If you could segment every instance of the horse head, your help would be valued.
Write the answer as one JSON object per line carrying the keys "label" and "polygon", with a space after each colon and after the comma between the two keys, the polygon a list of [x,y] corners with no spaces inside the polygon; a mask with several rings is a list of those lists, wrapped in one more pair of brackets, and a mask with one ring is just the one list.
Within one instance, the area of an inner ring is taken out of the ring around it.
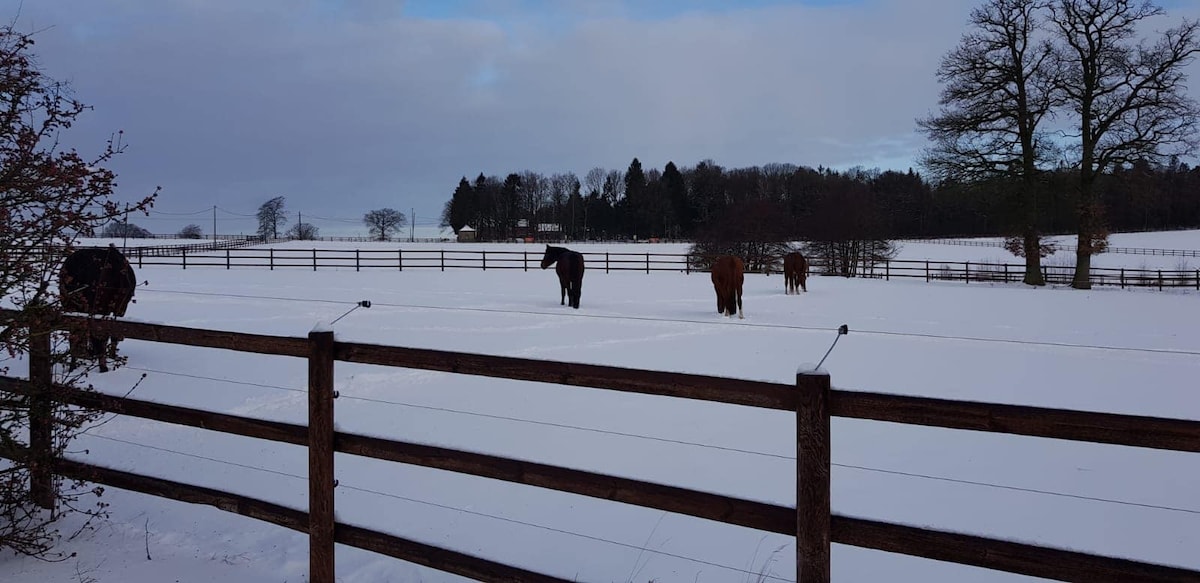
{"label": "horse head", "polygon": [[547,245],[545,253],[541,261],[540,266],[542,269],[546,269],[557,261],[562,253],[567,250],[564,248]]}

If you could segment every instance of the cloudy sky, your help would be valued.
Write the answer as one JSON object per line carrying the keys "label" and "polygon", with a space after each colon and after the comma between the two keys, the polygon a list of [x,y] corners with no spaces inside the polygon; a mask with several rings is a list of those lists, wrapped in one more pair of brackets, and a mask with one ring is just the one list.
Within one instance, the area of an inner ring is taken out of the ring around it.
{"label": "cloudy sky", "polygon": [[[210,231],[214,204],[220,233],[252,232],[256,225],[249,217],[264,200],[283,194],[289,211],[308,214],[324,234],[358,234],[362,213],[385,206],[416,213],[418,225],[435,221],[460,178],[522,171],[585,173],[594,166],[624,170],[635,155],[645,167],[690,166],[708,157],[729,168],[780,162],[840,168],[856,166],[906,170],[924,145],[913,120],[935,110],[939,87],[934,76],[939,60],[958,40],[974,1],[943,0],[151,0],[0,0],[0,14],[25,32],[37,31],[35,50],[47,75],[70,81],[80,99],[96,107],[67,136],[71,146],[93,153],[113,131],[122,130],[129,149],[113,165],[127,199],[163,186],[154,215],[133,220],[155,232],[172,232],[191,221]],[[1200,1],[1164,2],[1174,17],[1200,15]]]}

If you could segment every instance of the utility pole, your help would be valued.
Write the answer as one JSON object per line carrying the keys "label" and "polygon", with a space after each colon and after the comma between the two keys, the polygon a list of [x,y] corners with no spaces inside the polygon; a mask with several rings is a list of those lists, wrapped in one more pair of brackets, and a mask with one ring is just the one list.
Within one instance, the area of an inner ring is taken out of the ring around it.
{"label": "utility pole", "polygon": [[213,219],[212,238],[215,243],[217,237],[217,233],[216,212],[217,208],[216,205],[213,205]]}
{"label": "utility pole", "polygon": [[415,242],[415,224],[416,220],[415,209],[414,207],[410,207],[410,242]]}
{"label": "utility pole", "polygon": [[296,229],[298,239],[303,240],[302,213],[298,210],[298,221]]}

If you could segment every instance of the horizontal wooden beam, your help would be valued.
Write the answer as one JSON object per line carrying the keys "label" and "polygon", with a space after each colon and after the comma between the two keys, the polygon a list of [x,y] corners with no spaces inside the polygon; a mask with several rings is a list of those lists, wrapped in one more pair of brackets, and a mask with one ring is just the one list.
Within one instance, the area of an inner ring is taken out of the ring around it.
{"label": "horizontal wooden beam", "polygon": [[717,402],[794,412],[797,401],[794,385],[670,372],[654,371],[556,361],[538,360],[437,350],[339,342],[336,347],[338,361],[436,371],[496,378],[530,381]]}
{"label": "horizontal wooden beam", "polygon": [[[194,427],[238,435],[297,445],[307,445],[307,427],[300,425],[248,418],[184,407],[150,402],[136,399],[120,397],[58,385],[54,387],[53,400],[100,411],[126,415],[174,424]],[[0,376],[0,390],[16,394],[27,395],[32,391],[28,381]]]}
{"label": "horizontal wooden beam", "polygon": [[207,505],[230,512],[253,518],[301,532],[307,532],[308,518],[305,512],[265,501],[208,488],[93,465],[66,459],[55,460],[54,469],[55,473],[69,478],[102,484],[118,488],[184,502]]}
{"label": "horizontal wooden beam", "polygon": [[908,396],[836,390],[831,394],[830,411],[833,416],[907,424],[1131,446],[1187,452],[1200,452],[1200,421],[1033,407],[1029,406],[960,401]]}
{"label": "horizontal wooden beam", "polygon": [[[130,339],[191,346],[223,349],[243,352],[307,358],[307,340],[303,338],[192,328],[119,320],[112,320],[111,325],[114,334]],[[80,316],[64,316],[64,325],[82,325],[86,323],[87,318]]]}
{"label": "horizontal wooden beam", "polygon": [[856,518],[834,515],[831,522],[832,542],[953,563],[968,565],[1053,580],[1086,583],[1200,582],[1200,571],[1173,567],[969,535]]}
{"label": "horizontal wooden beam", "polygon": [[[796,519],[792,508],[597,473],[490,455],[340,432],[336,432],[334,439],[335,451],[377,459],[420,466],[543,488],[666,511],[781,534],[794,534]],[[59,386],[55,392],[55,400],[98,410],[244,436],[298,445],[307,444],[307,427],[300,425],[247,418],[102,394]],[[28,381],[0,377],[0,390],[21,394],[29,394]]]}
{"label": "horizontal wooden beam", "polygon": [[716,494],[574,469],[463,451],[343,433],[336,433],[335,451],[378,459],[432,468],[565,492],[691,516],[780,534],[795,535],[796,517],[793,508],[745,500]]}
{"label": "horizontal wooden beam", "polygon": [[[55,472],[70,478],[102,484],[117,488],[195,504],[202,504],[306,533],[308,526],[308,516],[305,512],[249,497],[163,479],[91,465],[69,460],[57,460]],[[365,528],[338,523],[335,527],[335,542],[482,581],[495,582],[531,581],[541,583],[564,583],[568,581],[452,550],[437,547]]]}

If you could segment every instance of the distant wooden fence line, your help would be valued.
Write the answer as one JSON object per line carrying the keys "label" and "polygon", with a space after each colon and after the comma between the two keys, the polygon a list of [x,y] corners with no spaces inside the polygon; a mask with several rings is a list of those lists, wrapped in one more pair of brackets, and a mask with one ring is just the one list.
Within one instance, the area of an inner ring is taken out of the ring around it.
{"label": "distant wooden fence line", "polygon": [[[289,248],[227,248],[222,251],[183,251],[169,256],[142,254],[132,247],[129,259],[138,266],[177,266],[183,268],[249,268],[286,269],[290,268],[376,270],[435,269],[443,271],[458,269],[538,270],[542,251],[435,249],[287,249]],[[892,259],[861,265],[853,271],[853,276],[889,280],[894,278],[923,279],[927,281],[961,281],[967,283],[1021,283],[1025,268],[1023,264],[988,263],[963,261],[905,260]],[[698,255],[683,253],[637,253],[583,252],[588,270],[652,272],[697,272],[695,265]],[[1200,270],[1154,270],[1093,267],[1091,271],[1092,286],[1099,286],[1200,289]],[[1073,279],[1073,267],[1042,265],[1043,277],[1049,284],[1070,284]],[[820,262],[814,261],[812,273],[828,275]]]}
{"label": "distant wooden fence line", "polygon": [[[1120,247],[1108,246],[1103,253],[1160,256],[1195,257],[1200,257],[1200,250],[1166,249],[1158,248]],[[913,239],[904,241],[906,242],[940,244],[948,245],[1004,248],[1004,241],[986,241],[966,239],[942,238],[932,239]],[[1074,253],[1079,248],[1075,245],[1061,244],[1056,246],[1058,250]]]}
{"label": "distant wooden fence line", "polygon": [[[113,331],[130,339],[308,359],[309,422],[307,426],[249,418],[68,388],[51,383],[50,334],[33,334],[28,380],[0,376],[0,390],[28,397],[32,432],[24,450],[3,452],[9,457],[28,455],[38,460],[31,483],[35,500],[49,508],[51,473],[176,500],[209,505],[309,534],[311,582],[333,583],[335,542],[483,581],[567,581],[506,564],[334,521],[334,452],[439,469],[625,503],[796,537],[797,581],[828,583],[831,542],[1063,581],[1199,581],[1200,571],[833,514],[830,507],[830,418],[839,417],[1200,453],[1200,422],[1195,421],[833,390],[828,375],[800,372],[793,385],[678,373],[335,341],[332,331],[313,331],[306,339],[115,321]],[[795,413],[797,428],[797,506],[780,506],[672,486],[537,463],[338,431],[334,427],[334,362],[350,362],[719,402]],[[63,459],[48,461],[53,405],[69,405],[302,446],[309,449],[309,512],[222,491]],[[85,318],[67,317],[64,326],[85,326]]]}
{"label": "distant wooden fence line", "polygon": [[[243,249],[264,243],[264,238],[256,236],[224,236],[205,242],[167,245],[139,246],[116,246],[131,262],[136,258],[143,260],[151,258],[173,257],[202,254],[206,252],[216,252],[227,250]],[[35,248],[40,253],[52,256],[66,254],[66,248],[61,246]],[[92,245],[75,245],[75,249],[94,246]]]}

